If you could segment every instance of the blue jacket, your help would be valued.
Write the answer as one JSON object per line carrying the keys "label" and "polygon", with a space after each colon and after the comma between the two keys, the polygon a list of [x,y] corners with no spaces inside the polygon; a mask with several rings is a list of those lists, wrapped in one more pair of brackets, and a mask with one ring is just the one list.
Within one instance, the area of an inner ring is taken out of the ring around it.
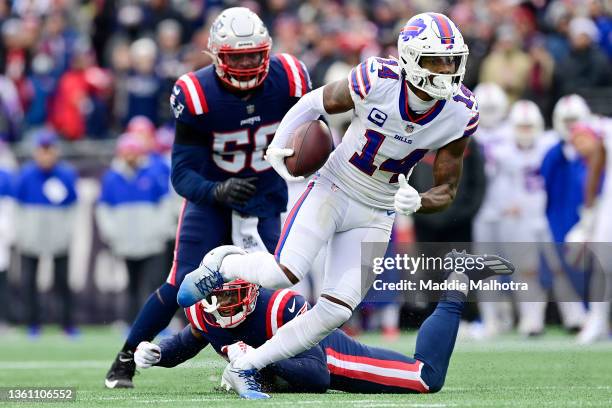
{"label": "blue jacket", "polygon": [[16,178],[14,189],[14,193],[17,204],[17,219],[20,226],[17,230],[17,245],[22,252],[32,255],[50,254],[55,255],[67,253],[71,241],[77,197],[76,185],[77,179],[77,173],[71,166],[64,162],[59,162],[51,170],[43,170],[34,162],[28,162],[22,168]]}

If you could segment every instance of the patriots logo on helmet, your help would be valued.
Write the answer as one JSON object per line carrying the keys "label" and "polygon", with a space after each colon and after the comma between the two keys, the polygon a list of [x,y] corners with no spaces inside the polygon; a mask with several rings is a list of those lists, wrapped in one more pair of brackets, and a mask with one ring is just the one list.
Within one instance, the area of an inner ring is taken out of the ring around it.
{"label": "patriots logo on helmet", "polygon": [[421,34],[425,30],[426,26],[424,21],[420,18],[415,18],[417,19],[412,19],[407,22],[400,32],[400,37],[404,40],[402,41],[407,41]]}

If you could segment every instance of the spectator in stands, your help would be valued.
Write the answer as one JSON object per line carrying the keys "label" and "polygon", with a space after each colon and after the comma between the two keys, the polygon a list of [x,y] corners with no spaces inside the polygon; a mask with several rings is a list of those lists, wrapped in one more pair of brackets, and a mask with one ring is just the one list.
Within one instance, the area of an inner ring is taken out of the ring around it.
{"label": "spectator in stands", "polygon": [[50,108],[49,121],[62,136],[70,140],[78,140],[84,138],[86,134],[96,137],[104,137],[108,131],[108,116],[109,112],[108,99],[112,81],[110,74],[96,65],[93,52],[88,42],[84,39],[75,49],[71,64],[71,68],[60,78],[54,98]]}
{"label": "spectator in stands", "polygon": [[132,118],[139,115],[149,118],[153,123],[158,124],[159,112],[162,106],[167,110],[167,93],[162,103],[162,82],[155,72],[155,66],[157,55],[157,46],[154,41],[148,38],[142,38],[134,41],[130,47],[130,59],[131,71],[128,76],[126,85],[128,95],[127,110],[124,123],[127,123]]}
{"label": "spectator in stands", "polygon": [[118,139],[115,158],[102,180],[102,188],[96,212],[96,218],[102,238],[110,247],[113,254],[125,260],[129,276],[129,312],[127,316],[130,322],[135,318],[143,299],[157,286],[164,272],[164,247],[167,236],[167,225],[170,221],[163,210],[168,195],[165,187],[159,183],[159,176],[149,162],[146,152],[146,147],[141,138],[134,134],[126,133]]}
{"label": "spectator in stands", "polygon": [[62,304],[61,324],[66,334],[75,335],[76,331],[72,317],[73,308],[72,295],[68,282],[69,251],[74,223],[77,198],[76,186],[77,175],[74,169],[65,162],[61,161],[57,134],[47,129],[36,131],[35,138],[34,160],[25,164],[19,172],[14,189],[17,206],[17,220],[19,227],[16,232],[16,244],[21,257],[21,273],[25,282],[24,293],[27,304],[27,320],[30,335],[37,336],[40,332],[41,321],[39,307],[37,281],[37,273],[39,261],[42,256],[49,256],[53,257],[55,290]]}
{"label": "spectator in stands", "polygon": [[[181,26],[174,20],[167,19],[163,21],[158,25],[157,34],[157,42],[159,46],[159,54],[156,65],[156,72],[162,83],[162,95],[170,95],[174,83],[178,77],[188,71],[182,61],[181,32]],[[171,109],[161,109],[159,123],[173,123]]]}
{"label": "spectator in stands", "polygon": [[57,79],[66,71],[70,68],[70,62],[76,45],[79,38],[74,29],[67,24],[67,16],[59,10],[48,15],[45,19],[42,33],[40,41],[38,45],[38,51],[47,55],[53,60],[53,74]]}
{"label": "spectator in stands", "polygon": [[49,106],[52,96],[55,91],[57,83],[57,77],[53,74],[54,68],[54,60],[48,55],[44,53],[39,53],[33,58],[32,65],[32,74],[29,79],[32,95],[32,99],[25,116],[25,123],[31,127],[39,127],[44,125],[47,120],[49,112]]}
{"label": "spectator in stands", "polygon": [[594,22],[588,18],[578,17],[571,20],[569,27],[569,34],[571,45],[570,53],[558,65],[554,75],[554,89],[556,99],[568,94],[587,91],[592,88],[612,85],[612,71],[610,67],[610,62],[602,51],[595,45],[599,39],[599,32]]}
{"label": "spectator in stands", "polygon": [[126,132],[138,137],[143,145],[144,149],[143,153],[147,158],[150,167],[152,167],[155,173],[159,178],[158,182],[163,187],[165,192],[168,192],[170,181],[170,164],[161,153],[158,148],[156,136],[156,128],[151,120],[144,116],[135,116],[127,123]]}
{"label": "spectator in stands", "polygon": [[12,142],[16,141],[20,138],[21,122],[23,114],[20,100],[17,89],[12,81],[7,77],[0,74],[0,141],[8,142]]}
{"label": "spectator in stands", "polygon": [[510,103],[516,101],[524,92],[528,79],[531,63],[529,56],[521,50],[515,29],[511,26],[506,25],[499,28],[497,32],[497,39],[493,47],[493,50],[483,61],[480,74],[480,82],[494,82],[501,86],[506,92]]}
{"label": "spectator in stands", "polygon": [[3,23],[2,28],[2,47],[0,47],[0,74],[5,76],[12,81],[17,90],[22,109],[26,102],[26,79],[30,66],[31,52],[26,46],[26,39],[24,34],[25,24],[22,20],[15,18],[11,18]]}

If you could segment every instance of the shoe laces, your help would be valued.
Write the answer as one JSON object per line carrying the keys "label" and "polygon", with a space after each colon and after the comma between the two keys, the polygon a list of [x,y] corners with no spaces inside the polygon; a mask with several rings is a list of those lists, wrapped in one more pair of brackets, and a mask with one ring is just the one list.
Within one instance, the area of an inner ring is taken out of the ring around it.
{"label": "shoe laces", "polygon": [[238,370],[238,376],[243,379],[250,391],[251,390],[262,392],[262,386],[259,381],[259,372],[254,369],[249,370]]}
{"label": "shoe laces", "polygon": [[213,290],[217,288],[222,286],[224,282],[221,274],[217,271],[213,271],[207,268],[213,274],[205,276],[195,283],[196,288],[202,293],[209,293]]}

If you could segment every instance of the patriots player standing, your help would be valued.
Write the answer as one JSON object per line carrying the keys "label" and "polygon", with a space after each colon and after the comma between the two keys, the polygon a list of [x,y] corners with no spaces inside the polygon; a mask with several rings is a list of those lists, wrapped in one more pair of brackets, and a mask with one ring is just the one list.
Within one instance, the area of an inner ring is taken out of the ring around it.
{"label": "patriots player standing", "polygon": [[[355,110],[355,115],[342,140],[294,207],[286,222],[274,256],[263,252],[236,254],[225,248],[214,249],[199,268],[186,278],[180,288],[178,300],[181,306],[188,306],[202,299],[223,282],[239,278],[270,288],[288,287],[300,281],[310,269],[312,261],[323,245],[327,245],[326,271],[321,296],[313,308],[284,326],[262,346],[250,351],[226,367],[224,377],[239,394],[247,393],[253,381],[251,373],[277,361],[291,357],[313,346],[348,319],[368,291],[362,287],[362,265],[371,266],[374,258],[384,256],[396,211],[406,215],[416,212],[429,213],[445,210],[454,199],[461,174],[464,150],[477,128],[479,118],[475,97],[462,83],[469,50],[455,24],[443,14],[424,13],[412,17],[400,32],[398,40],[399,59],[370,58],[353,69],[346,79],[329,84],[304,96],[285,116],[267,152],[267,159],[284,179],[292,180],[283,160],[294,152],[284,147],[298,126],[321,115]],[[437,150],[433,168],[434,187],[421,194],[407,183],[407,176],[415,164],[431,149]],[[362,242],[377,242],[385,244],[367,248],[362,257]]]}
{"label": "patriots player standing", "polygon": [[150,341],[167,326],[177,309],[177,290],[185,275],[198,267],[203,254],[220,245],[232,243],[244,248],[272,251],[280,235],[280,214],[287,208],[287,184],[264,159],[264,153],[285,114],[311,86],[306,67],[289,53],[270,56],[272,41],[265,26],[258,16],[246,8],[236,7],[224,10],[214,21],[210,29],[209,49],[215,64],[181,76],[176,83],[170,97],[171,108],[176,119],[176,132],[172,155],[171,181],[177,193],[185,198],[177,232],[174,262],[167,280],[148,299],[136,319],[126,341],[106,377],[105,385],[109,388],[131,388],[135,368],[133,352],[141,341]]}

